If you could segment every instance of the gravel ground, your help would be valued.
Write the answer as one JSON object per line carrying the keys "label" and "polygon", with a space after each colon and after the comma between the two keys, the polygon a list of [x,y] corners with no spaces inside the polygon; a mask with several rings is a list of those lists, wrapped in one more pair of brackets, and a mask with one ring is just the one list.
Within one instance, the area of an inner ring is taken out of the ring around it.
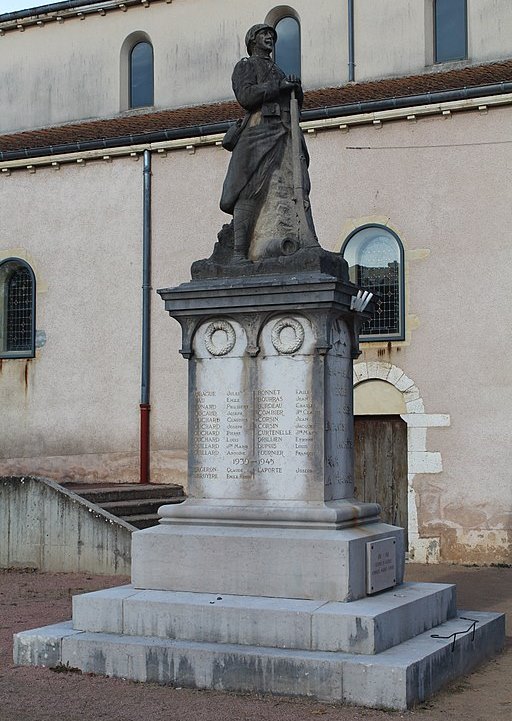
{"label": "gravel ground", "polygon": [[458,583],[458,607],[470,610],[493,610],[507,613],[507,647],[502,655],[444,690],[433,699],[408,712],[385,712],[288,698],[189,690],[68,672],[60,673],[47,669],[14,666],[12,662],[12,633],[71,618],[71,595],[126,583],[128,579],[80,574],[54,574],[14,570],[0,570],[0,721],[124,721],[304,721],[318,718],[333,721],[408,719],[416,721],[460,721],[469,717],[474,721],[508,721],[512,720],[512,568],[482,568],[451,566],[424,566],[409,564],[407,570],[408,580]]}

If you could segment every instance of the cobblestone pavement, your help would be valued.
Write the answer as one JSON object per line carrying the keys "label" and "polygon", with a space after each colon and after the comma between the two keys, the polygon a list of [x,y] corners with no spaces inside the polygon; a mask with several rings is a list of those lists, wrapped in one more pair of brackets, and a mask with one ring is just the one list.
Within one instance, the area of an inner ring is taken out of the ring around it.
{"label": "cobblestone pavement", "polygon": [[106,678],[78,673],[59,673],[46,669],[14,666],[12,662],[12,633],[71,618],[71,595],[125,583],[128,579],[80,574],[54,574],[14,570],[0,570],[0,721],[147,721],[302,721],[320,718],[326,721],[340,721],[406,719],[417,721],[460,721],[467,718],[473,721],[510,721],[512,714],[512,568],[480,568],[443,565],[425,566],[409,564],[407,570],[407,580],[456,583],[458,588],[458,607],[470,610],[493,610],[507,613],[507,645],[504,653],[469,676],[461,679],[421,706],[406,712],[389,712],[321,703],[309,700],[189,690]]}

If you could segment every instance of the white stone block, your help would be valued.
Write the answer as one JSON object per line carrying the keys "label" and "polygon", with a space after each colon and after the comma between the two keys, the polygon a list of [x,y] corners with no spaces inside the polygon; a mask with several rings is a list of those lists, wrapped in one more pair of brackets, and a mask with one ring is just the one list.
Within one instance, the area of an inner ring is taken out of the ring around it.
{"label": "white stone block", "polygon": [[136,588],[223,594],[330,600],[354,600],[366,595],[364,574],[361,570],[365,564],[366,542],[390,536],[397,538],[397,583],[401,582],[403,575],[403,530],[380,522],[335,530],[300,529],[290,528],[265,528],[168,524],[133,533],[132,564],[132,583]]}
{"label": "white stone block", "polygon": [[419,473],[440,473],[442,470],[442,463],[441,454],[437,452],[410,452],[408,455],[408,466],[409,472],[416,474]]}
{"label": "white stone block", "polygon": [[379,655],[374,665],[368,657],[353,656],[346,661],[343,670],[344,702],[379,708],[391,708],[403,710],[434,694],[446,683],[467,673],[479,663],[497,653],[504,637],[504,615],[479,612],[462,612],[476,620],[475,638],[471,632],[457,635],[453,651],[451,634],[468,629],[468,622],[457,617],[442,624],[434,630],[437,634],[449,638],[433,638],[430,630]]}
{"label": "white stone block", "polygon": [[142,591],[124,601],[124,634],[216,643],[231,643],[279,648],[296,648],[309,649],[311,644],[311,616],[324,602],[287,599],[162,591]]}
{"label": "white stone block", "polygon": [[100,631],[108,633],[123,633],[123,600],[139,592],[131,586],[116,587],[80,595],[74,596],[72,601],[73,611],[73,627],[78,630],[87,631]]}
{"label": "white stone block", "polygon": [[416,493],[413,487],[409,485],[408,490],[408,495],[407,499],[408,503],[408,534],[409,554],[410,551],[412,539],[418,537],[418,519],[416,497]]}
{"label": "white stone block", "polygon": [[381,379],[386,380],[391,368],[391,364],[387,363],[382,363],[378,361],[369,361],[367,364],[367,371],[369,379]]}
{"label": "white stone block", "polygon": [[414,381],[407,376],[404,373],[395,384],[396,388],[401,391],[405,391],[414,386]]}
{"label": "white stone block", "polygon": [[399,380],[404,374],[403,370],[393,364],[390,369],[387,377],[387,381],[392,384],[396,387]]}
{"label": "white stone block", "polygon": [[414,413],[424,413],[425,409],[423,401],[421,398],[414,400],[406,400],[406,407],[407,413],[413,414]]}
{"label": "white stone block", "polygon": [[312,618],[312,650],[342,651],[359,654],[378,654],[439,624],[454,616],[456,612],[455,599],[455,586],[450,584],[405,583],[390,591],[351,603],[328,603],[315,611]]}
{"label": "white stone block", "polygon": [[406,403],[409,401],[417,400],[420,398],[420,394],[419,390],[416,385],[414,385],[402,393]]}
{"label": "white stone block", "polygon": [[416,413],[414,414],[402,414],[401,417],[410,427],[446,427],[450,425],[450,416],[446,414],[426,414]]}
{"label": "white stone block", "polygon": [[80,633],[72,628],[72,622],[68,621],[14,634],[13,655],[14,663],[18,665],[29,665],[51,667],[58,665],[61,661],[62,639]]}
{"label": "white stone block", "polygon": [[407,432],[407,443],[409,452],[425,452],[426,450],[427,431],[426,428],[408,427]]}
{"label": "white stone block", "polygon": [[368,372],[366,363],[359,363],[354,365],[353,370],[355,382],[361,382],[368,379]]}

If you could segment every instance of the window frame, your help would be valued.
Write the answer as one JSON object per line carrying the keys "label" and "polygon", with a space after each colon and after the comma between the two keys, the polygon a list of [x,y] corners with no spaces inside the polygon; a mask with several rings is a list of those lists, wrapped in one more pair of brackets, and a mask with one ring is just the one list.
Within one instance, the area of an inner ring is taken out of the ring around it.
{"label": "window frame", "polygon": [[[119,53],[119,108],[122,113],[136,113],[148,107],[154,107],[156,82],[155,77],[156,68],[155,61],[155,48],[151,38],[146,32],[138,30],[130,33],[126,36],[122,42]],[[153,106],[143,106],[132,108],[130,104],[131,88],[131,53],[133,48],[141,42],[145,42],[152,46],[153,54]]]}
{"label": "window frame", "polygon": [[[149,108],[154,107],[154,50],[153,45],[149,39],[145,38],[138,38],[130,47],[128,54],[128,108],[131,110],[136,110],[142,108]],[[152,91],[151,98],[152,102],[149,104],[143,104],[133,105],[133,54],[135,50],[139,45],[147,45],[151,50],[151,73]]]}
{"label": "window frame", "polygon": [[349,243],[359,232],[369,228],[382,230],[389,234],[395,240],[399,253],[399,261],[400,267],[399,272],[398,295],[399,299],[398,320],[399,333],[393,334],[359,334],[359,341],[365,343],[400,342],[405,340],[405,300],[406,296],[405,279],[405,255],[403,243],[397,233],[387,226],[377,223],[367,223],[357,227],[348,235],[343,243],[339,254],[345,259],[345,251]]}
{"label": "window frame", "polygon": [[0,321],[2,327],[4,338],[7,336],[8,327],[7,312],[8,314],[7,291],[7,287],[9,279],[16,270],[22,268],[28,271],[31,279],[31,329],[30,333],[31,343],[29,349],[18,351],[11,351],[0,348],[0,359],[16,359],[31,358],[35,357],[36,345],[36,279],[34,271],[28,262],[18,257],[10,257],[0,260],[0,269],[5,265],[9,263],[16,264],[17,268],[13,269],[9,276],[0,286],[0,290],[4,295],[4,307]]}
{"label": "window frame", "polygon": [[457,62],[461,62],[468,59],[468,5],[467,0],[463,0],[464,4],[463,16],[464,32],[464,52],[463,56],[450,58],[439,59],[438,54],[438,48],[437,37],[438,33],[437,12],[437,6],[438,0],[433,0],[432,9],[433,37],[433,64],[441,64]]}

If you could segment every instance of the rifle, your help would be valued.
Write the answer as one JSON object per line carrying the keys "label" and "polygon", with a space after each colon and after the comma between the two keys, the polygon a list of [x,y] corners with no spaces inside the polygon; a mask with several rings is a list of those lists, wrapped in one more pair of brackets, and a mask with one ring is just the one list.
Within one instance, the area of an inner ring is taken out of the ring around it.
{"label": "rifle", "polygon": [[298,101],[296,97],[295,89],[292,89],[290,99],[291,143],[293,178],[293,197],[296,207],[297,229],[297,239],[300,247],[308,247],[318,245],[318,241],[315,236],[310,227],[306,217],[305,206],[305,197],[303,184],[302,163],[306,161],[302,151],[302,132],[299,122],[299,112]]}

